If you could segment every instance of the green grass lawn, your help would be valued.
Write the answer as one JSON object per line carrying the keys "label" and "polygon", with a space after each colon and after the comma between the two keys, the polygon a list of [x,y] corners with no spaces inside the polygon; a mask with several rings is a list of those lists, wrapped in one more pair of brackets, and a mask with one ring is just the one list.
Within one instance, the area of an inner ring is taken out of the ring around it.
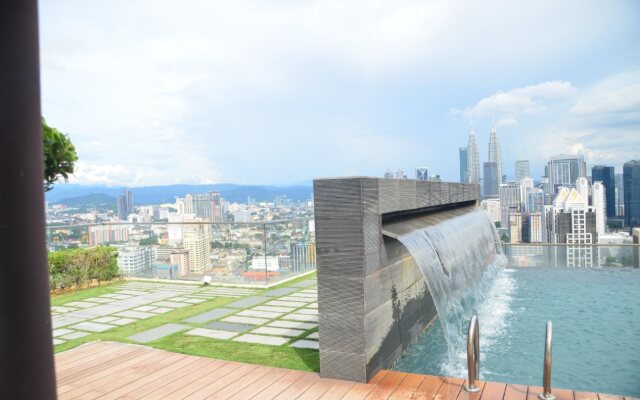
{"label": "green grass lawn", "polygon": [[[208,357],[225,360],[307,371],[319,372],[319,351],[311,349],[298,349],[286,346],[274,346],[236,342],[229,340],[218,340],[204,337],[184,335],[184,332],[179,332],[144,345],[156,348],[179,353]],[[178,323],[198,327],[205,324],[186,324],[182,320],[237,300],[238,298],[218,297],[211,300],[178,309],[146,319],[137,321],[127,325],[118,327],[102,333],[96,333],[55,346],[55,353],[76,347],[81,344],[97,340],[130,343],[136,343],[126,338],[130,336],[167,323]],[[69,302],[90,298],[121,290],[122,283],[119,282],[100,287],[81,290],[77,292],[59,295],[52,297],[52,305],[62,305]],[[276,288],[289,286],[297,282],[315,278],[315,273],[274,287],[256,292],[257,295]],[[317,328],[305,332],[301,337],[318,330]]]}

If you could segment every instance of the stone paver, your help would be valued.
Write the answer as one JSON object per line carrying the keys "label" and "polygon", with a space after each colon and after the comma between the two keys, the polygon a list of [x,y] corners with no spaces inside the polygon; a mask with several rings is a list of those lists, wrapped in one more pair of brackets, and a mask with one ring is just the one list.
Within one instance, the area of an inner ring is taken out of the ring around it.
{"label": "stone paver", "polygon": [[204,299],[194,298],[190,298],[183,300],[188,303],[195,304],[201,303],[207,300]]}
{"label": "stone paver", "polygon": [[268,324],[268,326],[277,327],[287,328],[300,329],[304,329],[304,330],[316,328],[318,325],[314,323],[303,322],[289,321],[277,320]]}
{"label": "stone paver", "polygon": [[243,335],[233,339],[235,341],[241,342],[263,344],[268,345],[279,346],[287,343],[290,339],[281,337],[260,335],[248,334]]}
{"label": "stone paver", "polygon": [[120,326],[129,324],[130,323],[137,321],[136,319],[128,318],[120,318],[116,320],[115,320],[109,323]]}
{"label": "stone paver", "polygon": [[98,304],[85,301],[76,301],[74,302],[66,303],[65,305],[73,307],[83,308],[87,308],[96,306]]}
{"label": "stone paver", "polygon": [[312,303],[308,305],[305,307],[308,308],[318,309],[318,303]]}
{"label": "stone paver", "polygon": [[142,332],[136,334],[128,337],[128,339],[142,343],[148,343],[159,339],[169,335],[180,331],[189,329],[189,326],[185,325],[170,323]]}
{"label": "stone paver", "polygon": [[112,325],[110,325],[92,322],[82,322],[71,326],[71,328],[84,331],[95,332],[102,332],[115,327]]}
{"label": "stone paver", "polygon": [[178,308],[187,306],[191,305],[188,303],[184,303],[168,301],[159,301],[161,302],[156,302],[150,305],[160,307],[165,307]]}
{"label": "stone paver", "polygon": [[271,319],[277,318],[283,315],[283,313],[279,312],[274,312],[255,310],[245,310],[236,314],[236,315],[241,316],[253,317]]}
{"label": "stone paver", "polygon": [[211,329],[197,328],[192,330],[185,333],[185,334],[189,335],[202,336],[217,339],[230,339],[239,334],[235,332],[224,331]]}
{"label": "stone paver", "polygon": [[307,280],[295,283],[291,286],[302,288],[304,288],[314,286],[317,284],[317,280],[313,279],[314,280]]}
{"label": "stone paver", "polygon": [[302,330],[283,328],[268,327],[264,326],[265,327],[259,327],[250,333],[272,335],[290,337],[296,337],[301,335],[305,332]]}
{"label": "stone paver", "polygon": [[59,328],[61,329],[57,329],[53,330],[53,336],[56,337],[61,336],[74,332],[73,330],[64,328]]}
{"label": "stone paver", "polygon": [[308,322],[318,322],[318,316],[312,315],[308,315],[300,314],[292,313],[294,314],[289,314],[283,317],[283,319],[299,321]]}
{"label": "stone paver", "polygon": [[278,301],[296,302],[300,302],[304,304],[306,304],[317,300],[315,299],[310,299],[302,297],[288,296],[287,297],[283,297],[278,299]]}
{"label": "stone paver", "polygon": [[61,339],[53,338],[53,344],[56,345],[62,344],[66,342],[65,341]]}
{"label": "stone paver", "polygon": [[306,339],[314,339],[319,340],[319,332],[314,332],[312,333],[305,338]]}
{"label": "stone paver", "polygon": [[98,318],[93,320],[93,322],[104,323],[109,323],[118,319],[119,319],[118,317],[106,316],[108,317],[104,317]]}
{"label": "stone paver", "polygon": [[296,309],[295,308],[289,307],[268,306],[264,305],[265,306],[257,306],[251,309],[252,310],[265,311],[272,312],[287,313],[292,311]]}
{"label": "stone paver", "polygon": [[163,307],[159,307],[154,309],[150,312],[152,312],[157,314],[164,313],[175,310],[173,308]]}
{"label": "stone paver", "polygon": [[232,316],[230,317],[225,318],[221,321],[228,322],[255,325],[262,325],[268,322],[270,320],[266,319],[249,317]]}
{"label": "stone paver", "polygon": [[114,299],[96,297],[94,298],[89,299],[91,302],[104,304],[106,303],[110,303],[116,300]]}
{"label": "stone paver", "polygon": [[157,308],[158,307],[150,306],[141,306],[133,309],[134,311],[151,312]]}
{"label": "stone paver", "polygon": [[68,307],[66,305],[64,306],[52,306],[51,309],[56,312],[63,313],[71,312],[76,310],[76,308]]}
{"label": "stone paver", "polygon": [[269,291],[270,292],[263,293],[263,296],[276,297],[284,296],[285,295],[296,292],[300,289],[299,288],[285,287],[284,288],[280,288]]}
{"label": "stone paver", "polygon": [[217,321],[208,324],[203,327],[215,330],[220,330],[234,332],[242,333],[250,330],[255,328],[255,326],[224,322]]}
{"label": "stone paver", "polygon": [[315,349],[319,349],[319,341],[307,340],[302,339],[295,342],[290,345],[290,347],[298,348]]}
{"label": "stone paver", "polygon": [[253,296],[249,297],[225,305],[226,307],[242,309],[251,307],[267,301],[271,299],[269,297],[257,296]]}
{"label": "stone paver", "polygon": [[272,300],[264,305],[271,306],[294,307],[295,308],[302,307],[306,305],[308,303],[302,302],[289,301],[277,300]]}
{"label": "stone paver", "polygon": [[155,316],[156,314],[145,312],[128,310],[130,311],[124,311],[114,315],[128,318],[143,319],[149,318]]}
{"label": "stone paver", "polygon": [[317,309],[303,308],[296,311],[297,314],[312,315],[318,315],[318,311]]}
{"label": "stone paver", "polygon": [[188,299],[184,297],[175,297],[173,298],[168,299],[168,301],[179,302],[184,302]]}
{"label": "stone paver", "polygon": [[237,310],[226,308],[217,308],[195,316],[189,318],[184,320],[183,322],[194,323],[202,323],[217,319],[222,317],[233,313],[237,311]]}
{"label": "stone paver", "polygon": [[60,338],[70,340],[77,339],[88,335],[91,333],[85,332],[77,331],[63,336]]}

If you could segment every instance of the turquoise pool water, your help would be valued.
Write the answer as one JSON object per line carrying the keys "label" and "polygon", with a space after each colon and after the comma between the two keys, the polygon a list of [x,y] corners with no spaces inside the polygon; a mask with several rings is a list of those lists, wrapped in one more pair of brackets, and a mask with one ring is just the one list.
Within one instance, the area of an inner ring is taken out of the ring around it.
{"label": "turquoise pool water", "polygon": [[[481,337],[481,379],[485,380],[541,386],[546,320],[552,320],[554,329],[552,387],[636,396],[640,396],[640,270],[625,268],[578,269],[574,268],[506,268],[495,277],[488,295],[474,306],[479,317]],[[461,348],[450,358],[440,322],[435,321],[398,362],[395,368],[402,371],[462,377],[466,376],[466,348]]]}

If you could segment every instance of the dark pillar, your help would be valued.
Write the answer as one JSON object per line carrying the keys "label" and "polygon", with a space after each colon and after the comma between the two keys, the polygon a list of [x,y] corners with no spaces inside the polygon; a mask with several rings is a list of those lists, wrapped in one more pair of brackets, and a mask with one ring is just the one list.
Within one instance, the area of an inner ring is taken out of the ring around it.
{"label": "dark pillar", "polygon": [[37,0],[7,0],[0,2],[0,229],[0,398],[15,399],[56,399],[48,283],[43,186],[43,159],[40,105]]}

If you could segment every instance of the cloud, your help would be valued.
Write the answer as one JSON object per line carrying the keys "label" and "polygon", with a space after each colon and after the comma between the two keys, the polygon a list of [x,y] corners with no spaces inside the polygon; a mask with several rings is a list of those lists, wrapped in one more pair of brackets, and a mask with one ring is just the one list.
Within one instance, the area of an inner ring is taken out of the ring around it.
{"label": "cloud", "polygon": [[504,126],[515,126],[519,124],[515,118],[505,118],[507,119],[502,119],[498,121],[495,125],[496,128]]}

